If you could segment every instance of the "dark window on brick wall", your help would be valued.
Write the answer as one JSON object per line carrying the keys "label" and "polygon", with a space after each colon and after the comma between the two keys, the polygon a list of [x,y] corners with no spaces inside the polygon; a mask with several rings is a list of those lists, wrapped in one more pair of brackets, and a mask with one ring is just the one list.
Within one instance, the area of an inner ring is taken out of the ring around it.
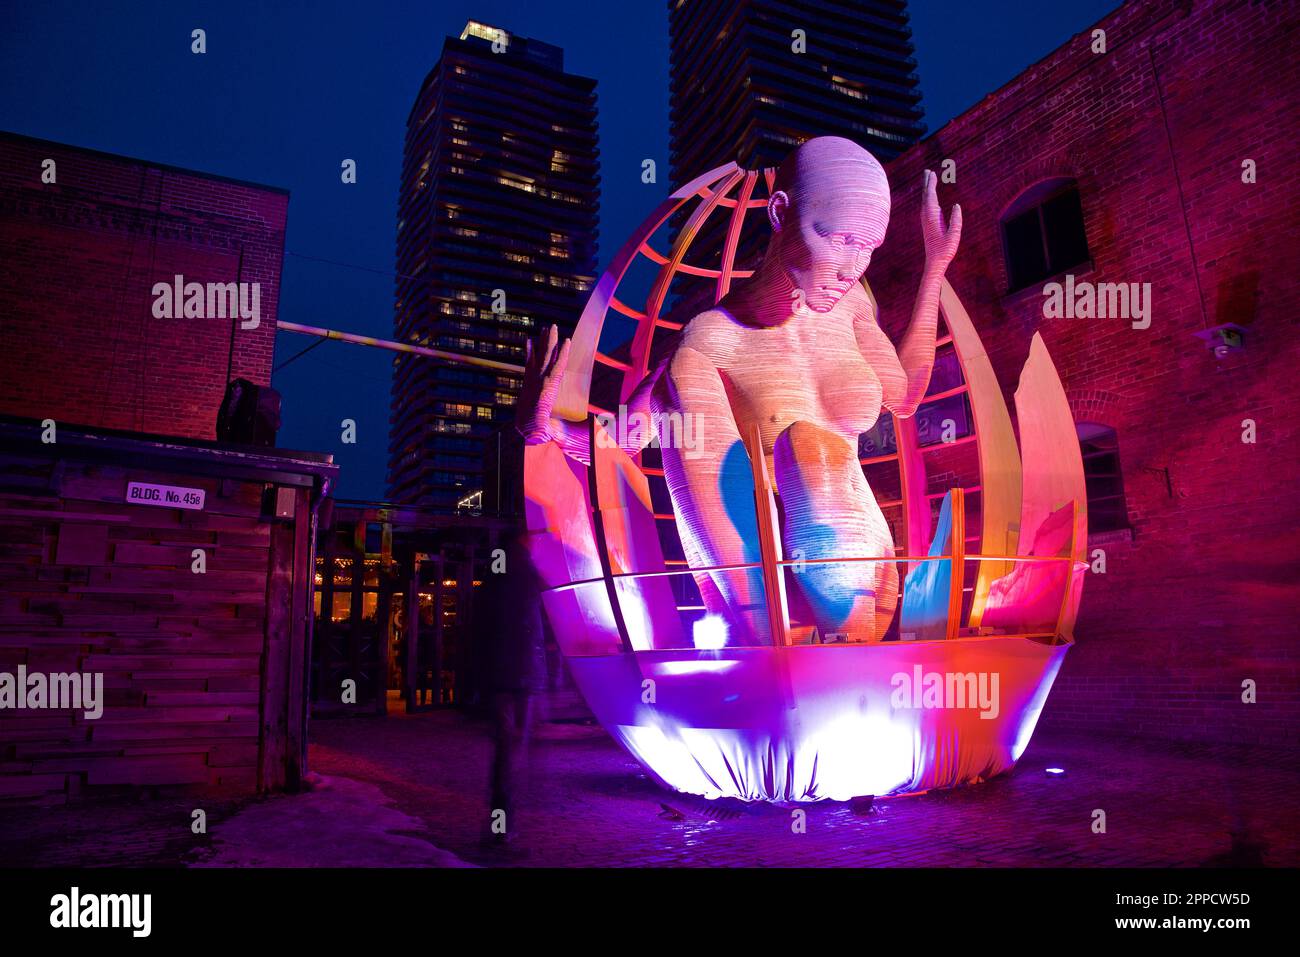
{"label": "dark window on brick wall", "polygon": [[1090,533],[1112,531],[1129,527],[1116,432],[1108,427],[1091,423],[1079,423],[1077,427],[1080,443],[1087,491],[1088,529]]}
{"label": "dark window on brick wall", "polygon": [[1071,180],[1054,179],[1039,184],[1024,192],[1009,208],[1002,218],[1003,242],[1010,292],[1021,289],[1087,261],[1089,256],[1080,199],[1076,184]]}

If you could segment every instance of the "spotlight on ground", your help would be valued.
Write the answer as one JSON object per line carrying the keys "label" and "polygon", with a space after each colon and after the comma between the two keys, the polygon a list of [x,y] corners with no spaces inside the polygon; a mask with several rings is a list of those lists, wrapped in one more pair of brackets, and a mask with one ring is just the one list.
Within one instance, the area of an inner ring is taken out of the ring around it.
{"label": "spotlight on ground", "polygon": [[878,813],[878,809],[875,806],[875,795],[868,795],[853,799],[850,805],[853,815],[862,817],[872,815]]}
{"label": "spotlight on ground", "polygon": [[1045,773],[1052,775],[1063,775],[1067,772],[1062,768],[1056,767],[1049,767],[1045,769]]}

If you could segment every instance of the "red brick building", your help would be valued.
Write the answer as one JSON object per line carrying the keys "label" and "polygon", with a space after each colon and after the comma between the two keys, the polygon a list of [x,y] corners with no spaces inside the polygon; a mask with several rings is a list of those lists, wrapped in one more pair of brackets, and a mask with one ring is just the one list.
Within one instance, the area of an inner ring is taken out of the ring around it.
{"label": "red brick building", "polygon": [[[1088,575],[1072,648],[1044,713],[1044,725],[1098,732],[1293,746],[1300,710],[1297,682],[1300,541],[1295,480],[1300,464],[1300,268],[1293,139],[1300,77],[1297,20],[1287,4],[1171,0],[1122,6],[889,164],[895,202],[889,236],[868,273],[894,340],[907,322],[923,256],[917,209],[924,168],[955,173],[955,182],[939,186],[942,205],[961,204],[965,218],[961,250],[947,274],[979,328],[1010,407],[1033,332],[1041,332],[1061,376],[1085,445],[1090,497],[1090,553],[1105,551],[1106,573]],[[1068,275],[1087,283],[1150,283],[1150,327],[1124,319],[1045,318],[1044,285]],[[932,492],[972,472],[973,445],[928,455]],[[1241,327],[1244,347],[1216,354],[1199,334],[1228,323]],[[1258,703],[1243,703],[1245,682],[1254,682]]]}
{"label": "red brick building", "polygon": [[[311,632],[313,541],[322,505],[338,473],[329,455],[212,443],[227,382],[238,377],[270,385],[288,195],[280,190],[0,132],[0,622],[0,676],[13,680],[103,682],[97,714],[52,701],[34,710],[10,702],[0,715],[0,800],[57,803],[91,792],[141,785],[248,791],[296,788],[304,771]],[[58,424],[50,442],[43,419]]]}
{"label": "red brick building", "polygon": [[[240,376],[263,386],[270,383],[288,198],[286,191],[8,133],[0,133],[0,311],[5,347],[0,353],[0,412],[59,423],[211,439],[227,381]],[[155,283],[173,284],[178,274],[188,283],[258,283],[258,321],[217,317],[219,308],[202,318],[157,318]]]}

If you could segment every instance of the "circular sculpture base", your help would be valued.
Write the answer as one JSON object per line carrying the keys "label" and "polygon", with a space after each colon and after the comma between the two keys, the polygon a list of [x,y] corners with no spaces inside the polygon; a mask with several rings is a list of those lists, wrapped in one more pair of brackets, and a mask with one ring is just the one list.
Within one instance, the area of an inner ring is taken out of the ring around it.
{"label": "circular sculpture base", "polygon": [[1026,747],[1069,644],[1048,644],[1025,638],[982,637],[955,640],[706,650],[649,651],[567,659],[576,682],[601,724],[664,786],[697,795],[781,802],[835,800],[951,787],[983,780],[1010,769]]}

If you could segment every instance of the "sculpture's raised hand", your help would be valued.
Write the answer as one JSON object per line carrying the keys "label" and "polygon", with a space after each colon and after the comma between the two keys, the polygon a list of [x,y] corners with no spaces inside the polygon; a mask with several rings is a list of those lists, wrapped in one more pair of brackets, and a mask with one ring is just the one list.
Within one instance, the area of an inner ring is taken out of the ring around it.
{"label": "sculpture's raised hand", "polygon": [[524,380],[516,408],[516,427],[524,437],[527,444],[540,444],[555,438],[552,414],[567,364],[571,342],[568,338],[557,349],[558,327],[552,324],[545,334],[527,342]]}
{"label": "sculpture's raised hand", "polygon": [[955,255],[960,241],[962,218],[960,205],[954,205],[950,211],[948,226],[944,228],[941,210],[937,197],[936,189],[938,178],[934,172],[926,170],[924,174],[924,193],[921,211],[921,220],[927,264],[943,271]]}

